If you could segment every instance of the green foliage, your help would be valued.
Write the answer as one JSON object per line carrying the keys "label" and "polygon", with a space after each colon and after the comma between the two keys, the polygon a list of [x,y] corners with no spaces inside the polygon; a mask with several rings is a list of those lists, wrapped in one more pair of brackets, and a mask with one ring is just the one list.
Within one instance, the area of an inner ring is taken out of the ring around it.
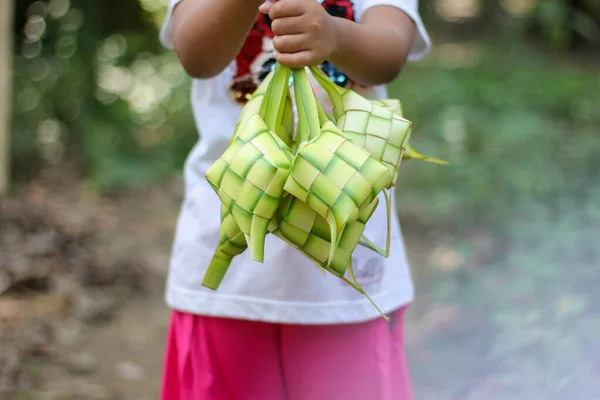
{"label": "green foliage", "polygon": [[561,50],[569,50],[583,46],[592,49],[600,43],[600,3],[596,0],[468,0],[457,2],[445,1],[420,2],[421,11],[427,22],[429,27],[435,27],[445,33],[445,37],[454,31],[466,33],[470,37],[479,36],[493,37],[504,36],[511,40],[535,39],[548,49]]}
{"label": "green foliage", "polygon": [[528,58],[522,52],[507,59],[506,54],[495,54],[483,51],[483,61],[475,67],[448,69],[435,65],[408,68],[390,90],[403,100],[406,115],[416,124],[413,142],[425,152],[449,160],[453,167],[438,167],[413,163],[405,165],[402,183],[411,188],[403,193],[408,202],[428,197],[428,212],[451,218],[454,225],[470,226],[474,223],[501,223],[507,217],[507,209],[514,216],[533,215],[542,208],[549,210],[560,210],[564,196],[584,200],[590,197],[590,191],[600,175],[597,160],[600,155],[600,139],[598,132],[600,113],[595,105],[600,101],[600,77],[595,71],[563,67],[549,60]]}
{"label": "green foliage", "polygon": [[[164,15],[166,2],[159,0],[108,0],[100,3],[83,0],[16,1],[15,28],[15,80],[12,149],[15,178],[28,178],[45,164],[59,162],[64,158],[76,159],[93,183],[105,190],[145,184],[166,176],[179,169],[197,137],[188,101],[189,81],[172,53],[163,51],[158,42],[158,27]],[[569,127],[564,120],[554,122],[555,117],[571,112],[578,119],[587,119],[593,107],[588,98],[576,99],[566,110],[548,100],[543,106],[558,108],[557,113],[549,119],[533,113],[538,97],[562,96],[555,101],[564,103],[564,97],[576,95],[582,83],[575,75],[552,82],[552,64],[529,65],[529,73],[511,74],[512,68],[505,62],[506,68],[490,74],[483,70],[452,72],[433,70],[434,75],[423,79],[440,81],[434,88],[449,104],[442,104],[433,97],[425,102],[415,102],[421,114],[433,113],[436,124],[444,124],[450,141],[455,164],[460,152],[482,150],[479,157],[506,157],[504,145],[486,142],[487,147],[483,148],[483,136],[469,135],[465,141],[458,138],[465,129],[470,130],[499,118],[495,111],[507,105],[514,108],[514,118],[497,121],[496,130],[516,137],[530,126],[547,125],[547,133],[537,130],[538,137],[555,137]],[[556,43],[563,43],[572,30],[587,31],[589,40],[600,19],[600,10],[594,1],[584,0],[575,4],[560,0],[536,2],[525,17],[513,18],[499,47],[518,40],[530,26],[541,26]],[[440,210],[479,208],[490,194],[485,192],[486,180],[472,177],[469,202],[458,204],[459,198],[446,191],[436,197]],[[529,191],[532,196],[552,196],[553,178],[533,182],[523,173],[513,187]],[[510,162],[515,172],[522,163],[548,164],[549,156],[535,156]],[[496,18],[500,7],[494,2],[484,2],[480,8],[484,18]],[[536,75],[539,68],[547,71],[548,84],[530,88],[530,75]],[[574,168],[585,169],[589,156],[567,155],[560,159],[567,164],[576,159]],[[463,179],[455,170],[440,172],[429,167],[426,179],[436,179],[435,174],[454,174],[447,182]],[[481,75],[482,85],[462,87],[462,80],[477,80],[473,73]],[[476,113],[464,107],[479,98],[484,101]],[[509,96],[516,84],[525,98]],[[499,168],[490,166],[488,177],[503,173]],[[422,4],[425,12],[435,10],[434,3]],[[531,109],[521,108],[517,102],[527,101]],[[580,129],[589,130],[594,121],[589,121]],[[555,151],[551,144],[544,144],[549,151]],[[498,79],[507,80],[507,85],[498,84]],[[457,80],[450,79],[450,74],[457,74]]]}
{"label": "green foliage", "polygon": [[545,0],[536,2],[536,7],[530,18],[532,25],[539,27],[546,41],[555,48],[565,49],[571,46],[578,41],[583,41],[592,44],[596,44],[600,43],[600,8],[597,1],[593,0],[584,0],[579,2],[560,0]]}
{"label": "green foliage", "polygon": [[[148,0],[138,4],[138,0],[102,2],[51,0],[19,3],[16,15],[15,80],[12,146],[14,169],[20,178],[28,177],[45,163],[57,163],[66,157],[77,160],[95,185],[104,190],[143,185],[172,173],[175,168],[179,168],[197,138],[189,105],[189,82],[173,54],[159,50],[157,26],[151,21],[153,15],[140,6],[152,7],[153,3]],[[165,10],[150,8],[158,14]]]}

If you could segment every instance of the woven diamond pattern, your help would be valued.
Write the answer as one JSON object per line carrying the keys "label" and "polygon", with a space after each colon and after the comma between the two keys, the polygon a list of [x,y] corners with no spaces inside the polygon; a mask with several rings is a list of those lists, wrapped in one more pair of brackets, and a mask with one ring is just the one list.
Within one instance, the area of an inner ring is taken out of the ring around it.
{"label": "woven diamond pattern", "polygon": [[332,216],[335,222],[339,233],[346,223],[358,218],[359,207],[372,201],[385,186],[389,179],[389,172],[383,165],[375,160],[363,149],[342,137],[339,130],[330,121],[323,125],[321,134],[304,147],[300,148],[292,164],[290,175],[285,185],[285,190],[306,203],[321,216],[327,220]]}
{"label": "woven diamond pattern", "polygon": [[413,125],[407,120],[396,114],[389,108],[376,102],[371,102],[354,92],[348,91],[342,95],[344,110],[334,110],[338,128],[342,131],[344,136],[367,151],[374,159],[383,163],[390,170],[390,180],[385,187],[390,188],[396,182],[399,166]]}
{"label": "woven diamond pattern", "polygon": [[[283,196],[283,186],[289,174],[291,154],[286,144],[270,131],[259,116],[254,116],[248,120],[247,124],[242,128],[230,146],[216,163],[207,171],[207,179],[236,223],[245,236],[250,246],[253,239],[260,240],[264,243],[264,236],[267,232],[269,221],[275,214]],[[262,255],[257,255],[258,259],[262,259]]]}
{"label": "woven diamond pattern", "polygon": [[282,202],[277,215],[277,226],[273,233],[301,251],[320,267],[328,270],[339,276],[343,276],[350,262],[352,254],[360,240],[367,221],[375,210],[378,203],[378,198],[360,209],[358,219],[347,224],[342,232],[329,267],[327,265],[331,243],[331,236],[329,227],[325,219],[319,215],[305,203],[293,196],[288,196]]}

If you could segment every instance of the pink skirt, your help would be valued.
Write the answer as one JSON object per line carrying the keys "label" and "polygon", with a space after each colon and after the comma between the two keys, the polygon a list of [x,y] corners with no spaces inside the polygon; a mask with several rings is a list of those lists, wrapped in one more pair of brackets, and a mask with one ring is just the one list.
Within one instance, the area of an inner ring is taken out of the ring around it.
{"label": "pink skirt", "polygon": [[405,359],[403,339],[403,318],[405,307],[391,314],[392,322],[379,319],[364,323],[337,325],[290,325],[200,316],[173,311],[166,350],[162,394],[162,400],[382,400],[412,400],[410,382]]}

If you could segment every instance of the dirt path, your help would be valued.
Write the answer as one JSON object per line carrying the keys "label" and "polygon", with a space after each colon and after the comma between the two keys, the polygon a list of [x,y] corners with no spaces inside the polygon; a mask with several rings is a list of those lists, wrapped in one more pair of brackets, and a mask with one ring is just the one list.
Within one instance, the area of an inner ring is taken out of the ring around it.
{"label": "dirt path", "polygon": [[45,388],[50,392],[60,392],[61,388],[71,385],[82,385],[98,390],[97,398],[137,400],[158,400],[164,344],[168,319],[168,311],[163,302],[162,295],[157,287],[148,295],[128,301],[110,322],[88,327],[81,340],[69,352],[77,363],[77,358],[82,365],[66,368],[61,365],[52,365],[45,370]]}

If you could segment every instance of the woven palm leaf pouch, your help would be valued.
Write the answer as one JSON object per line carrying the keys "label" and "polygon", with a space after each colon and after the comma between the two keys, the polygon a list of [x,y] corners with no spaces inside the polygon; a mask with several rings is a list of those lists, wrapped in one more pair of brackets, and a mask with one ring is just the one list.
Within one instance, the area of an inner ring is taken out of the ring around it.
{"label": "woven palm leaf pouch", "polygon": [[[224,278],[233,258],[248,249],[253,260],[263,262],[266,235],[274,234],[303,254],[326,273],[331,273],[365,296],[379,310],[356,280],[352,266],[352,255],[357,246],[363,246],[386,257],[390,251],[391,188],[396,184],[400,163],[404,157],[438,163],[443,161],[424,156],[408,146],[413,124],[402,116],[400,102],[394,99],[372,101],[335,84],[318,67],[290,69],[277,63],[274,69],[258,88],[242,110],[228,148],[208,170],[206,178],[222,203],[220,239],[203,281],[203,286],[216,290]],[[386,201],[387,223],[386,249],[380,248],[362,234],[367,223],[379,205],[379,196],[382,192]],[[317,100],[308,76],[307,69],[325,91],[334,107],[332,114],[326,114]],[[289,87],[290,75],[296,108],[294,116]]]}

